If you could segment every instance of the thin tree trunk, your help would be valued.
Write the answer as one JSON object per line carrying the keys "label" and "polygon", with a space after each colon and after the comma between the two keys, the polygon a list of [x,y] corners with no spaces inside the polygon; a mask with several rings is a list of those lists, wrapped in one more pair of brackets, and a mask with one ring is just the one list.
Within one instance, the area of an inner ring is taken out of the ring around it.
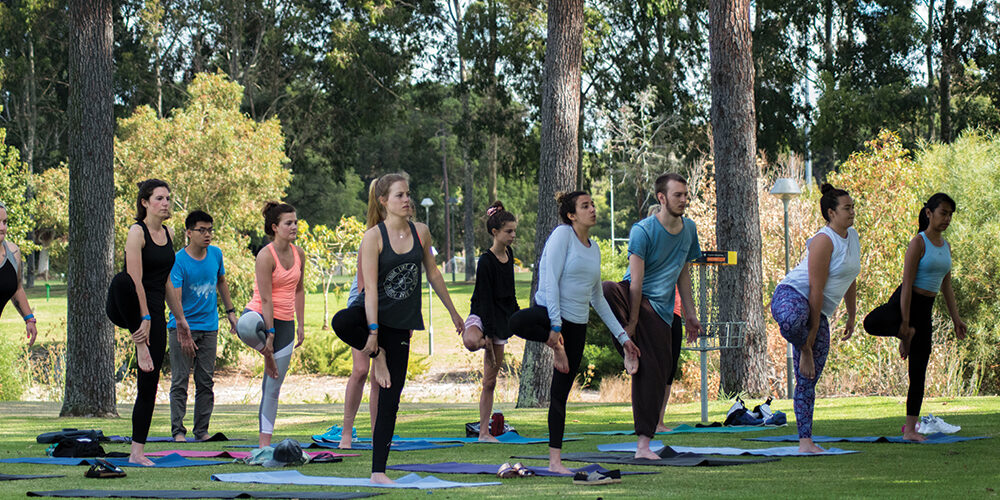
{"label": "thin tree trunk", "polygon": [[929,0],[928,5],[928,13],[927,28],[925,38],[926,45],[925,52],[927,72],[927,92],[928,97],[927,108],[927,125],[926,140],[933,141],[934,137],[934,104],[933,99],[934,93],[934,80],[933,49],[935,40],[933,34],[935,7],[935,0]]}
{"label": "thin tree trunk", "polygon": [[715,156],[717,209],[716,233],[719,249],[738,252],[738,265],[733,268],[721,268],[718,281],[719,313],[722,321],[747,321],[745,348],[721,351],[722,391],[727,394],[745,390],[755,395],[768,392],[768,375],[772,368],[768,366],[766,335],[763,324],[761,252],[757,190],[759,172],[755,160],[754,71],[749,23],[749,0],[709,0],[710,29],[709,38],[712,94],[711,115]]}
{"label": "thin tree trunk", "polygon": [[940,43],[941,53],[940,75],[939,79],[940,85],[940,140],[945,143],[950,143],[952,139],[950,102],[951,98],[950,85],[952,64],[954,64],[954,41],[955,27],[954,18],[955,0],[945,0],[941,31],[941,39]]}
{"label": "thin tree trunk", "polygon": [[332,278],[332,274],[328,273],[326,277],[324,278],[323,289],[324,306],[323,315],[322,330],[329,330],[329,323],[328,321],[329,317],[328,298],[329,290]]}
{"label": "thin tree trunk", "polygon": [[827,71],[833,71],[833,27],[834,9],[833,0],[823,0],[824,19],[823,46],[823,69]]}
{"label": "thin tree trunk", "polygon": [[454,262],[452,259],[451,217],[451,210],[452,206],[449,201],[451,197],[447,165],[446,140],[444,123],[443,122],[440,130],[441,144],[442,166],[444,199],[445,237],[444,248],[446,249],[445,256],[445,272],[451,271],[454,272]]}
{"label": "thin tree trunk", "polygon": [[[27,166],[29,179],[34,175],[34,155],[37,138],[38,117],[37,84],[35,65],[34,45],[33,40],[34,35],[30,30],[26,36],[28,40],[28,73],[26,95],[28,101],[26,108],[28,122],[27,131],[23,148],[22,155]],[[32,251],[25,254],[24,286],[29,289],[34,286],[36,269],[36,252]],[[35,196],[30,182],[25,194],[26,200],[30,202]],[[35,240],[35,231],[33,229],[27,236],[30,240]]]}
{"label": "thin tree trunk", "polygon": [[112,326],[103,313],[113,265],[114,180],[113,173],[113,51],[112,0],[70,0],[69,7],[71,17],[69,67],[70,92],[68,110],[70,129],[69,163],[70,167],[67,342],[65,397],[61,416],[116,416],[114,368],[114,337]]}
{"label": "thin tree trunk", "polygon": [[[558,223],[558,213],[554,198],[556,191],[572,190],[576,184],[579,100],[580,96],[583,19],[583,0],[550,0],[548,6],[548,21],[541,114],[542,121],[540,152],[538,210],[536,228],[535,253],[536,257],[531,290],[532,297],[538,282],[538,264],[547,236]],[[549,347],[537,342],[528,342],[523,357],[517,407],[542,407],[549,403],[552,371],[552,355]]]}

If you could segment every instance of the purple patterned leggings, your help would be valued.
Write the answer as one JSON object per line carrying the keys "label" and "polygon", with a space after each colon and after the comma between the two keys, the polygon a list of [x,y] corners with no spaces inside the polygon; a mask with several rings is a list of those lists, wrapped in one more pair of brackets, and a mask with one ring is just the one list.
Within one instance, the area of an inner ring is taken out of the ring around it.
{"label": "purple patterned leggings", "polygon": [[793,358],[796,383],[794,402],[794,409],[800,438],[812,438],[812,420],[815,398],[815,386],[824,368],[830,346],[830,337],[828,321],[825,315],[821,315],[819,329],[812,350],[815,367],[815,376],[812,380],[802,376],[799,369],[800,349],[808,335],[810,310],[808,300],[792,287],[780,284],[776,289],[771,301],[771,314],[779,326],[781,335],[793,345]]}

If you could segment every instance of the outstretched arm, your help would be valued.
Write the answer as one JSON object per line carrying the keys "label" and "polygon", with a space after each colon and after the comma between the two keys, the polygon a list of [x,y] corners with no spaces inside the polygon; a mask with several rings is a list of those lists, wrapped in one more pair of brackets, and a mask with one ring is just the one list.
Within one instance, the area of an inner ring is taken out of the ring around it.
{"label": "outstretched arm", "polygon": [[952,319],[955,328],[956,336],[960,340],[965,338],[967,331],[967,326],[960,317],[951,281],[951,274],[949,271],[945,276],[942,282],[941,291],[945,299],[947,308]]}
{"label": "outstretched arm", "polygon": [[432,244],[430,231],[426,225],[421,223],[414,223],[416,228],[423,248],[423,262],[427,274],[427,278],[435,292],[449,312],[457,332],[461,334],[464,330],[464,322],[453,305],[442,275],[437,267],[431,250]]}
{"label": "outstretched arm", "polygon": [[17,264],[17,288],[12,298],[12,301],[15,307],[24,320],[26,325],[26,333],[28,340],[28,347],[31,347],[35,341],[37,336],[36,319],[28,302],[27,297],[22,285],[22,276],[20,263],[22,262],[20,250],[18,246],[11,243],[7,243],[11,246],[9,250],[13,252],[14,258]]}

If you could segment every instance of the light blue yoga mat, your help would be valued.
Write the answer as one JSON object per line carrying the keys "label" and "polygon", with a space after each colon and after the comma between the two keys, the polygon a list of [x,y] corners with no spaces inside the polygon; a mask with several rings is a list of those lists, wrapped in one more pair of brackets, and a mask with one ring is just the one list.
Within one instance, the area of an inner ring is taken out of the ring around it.
{"label": "light blue yoga mat", "polygon": [[[665,435],[691,433],[735,433],[761,431],[779,428],[779,426],[734,426],[712,427],[696,427],[685,424],[681,424],[673,428],[673,430],[668,432],[658,432],[657,435]],[[634,435],[634,430],[615,430],[611,431],[595,431],[581,433],[589,435]]]}
{"label": "light blue yoga mat", "polygon": [[395,484],[372,484],[369,478],[357,478],[330,476],[306,476],[295,470],[285,470],[283,471],[219,474],[212,475],[211,479],[216,481],[240,483],[281,484],[324,486],[368,487],[381,488],[406,489],[436,489],[501,485],[501,482],[476,482],[472,483],[448,481],[439,479],[433,476],[420,477],[415,472],[397,479]]}
{"label": "light blue yoga mat", "polygon": [[[389,465],[387,469],[414,472],[423,472],[445,474],[480,474],[497,475],[500,466],[495,464],[480,464],[456,462],[445,462],[432,464],[407,464]],[[578,468],[569,468],[572,472],[567,474],[552,472],[546,467],[540,466],[527,466],[526,468],[531,471],[537,476],[564,477],[571,477],[577,472],[595,472],[607,473],[609,470],[595,463]],[[620,471],[622,475],[645,474],[655,474],[659,472]]]}
{"label": "light blue yoga mat", "polygon": [[[671,445],[670,449],[677,453],[691,453],[703,455],[746,456],[744,455],[775,457],[827,455],[837,455],[857,453],[857,451],[846,450],[831,448],[821,453],[803,453],[799,451],[797,446],[792,446],[757,449],[744,449],[728,447],[691,447]],[[630,443],[622,443],[598,445],[598,450],[602,452],[635,452],[638,446],[634,441]],[[659,454],[665,448],[661,441],[653,439],[650,443],[650,449]]]}
{"label": "light blue yoga mat", "polygon": [[[411,451],[459,447],[464,445],[461,443],[435,443],[424,440],[408,441],[398,441],[394,440],[391,444],[391,451]],[[372,450],[372,442],[353,442],[350,450]],[[305,448],[324,448],[337,449],[338,443],[322,443],[314,442]]]}
{"label": "light blue yoga mat", "polygon": [[[942,444],[955,443],[965,441],[983,439],[988,439],[988,436],[977,436],[969,437],[949,435],[942,433],[936,433],[927,436],[926,440],[922,442],[905,440],[900,436],[892,436],[888,437],[882,436],[840,437],[819,436],[815,435],[812,438],[815,443],[846,442],[863,443],[894,443],[917,444]],[[744,438],[744,440],[754,441],[775,442],[798,442],[799,439],[797,435],[786,435],[782,436],[770,436],[750,438]]]}
{"label": "light blue yoga mat", "polygon": [[[149,457],[154,464],[153,468],[168,468],[230,464],[232,461],[206,460],[196,460],[188,459],[177,454],[172,454],[161,457]],[[21,463],[70,466],[93,465],[96,461],[92,458],[45,457],[20,457],[22,458],[1,459],[1,463]],[[129,463],[127,458],[105,458],[105,460],[119,467],[151,467]]]}
{"label": "light blue yoga mat", "polygon": [[[477,437],[403,437],[393,436],[393,443],[412,442],[452,443],[498,444],[496,443],[480,442]],[[513,431],[511,431],[496,437],[500,444],[548,444],[548,438],[537,438],[523,437]],[[372,438],[359,438],[354,442],[370,442]],[[583,438],[566,438],[562,441],[573,441],[580,440]]]}

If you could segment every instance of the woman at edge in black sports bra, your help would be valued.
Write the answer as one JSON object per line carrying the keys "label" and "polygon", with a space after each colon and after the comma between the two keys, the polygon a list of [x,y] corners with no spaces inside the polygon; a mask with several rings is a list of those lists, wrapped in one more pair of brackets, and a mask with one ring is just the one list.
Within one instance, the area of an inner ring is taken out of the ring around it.
{"label": "woman at edge in black sports bra", "polygon": [[0,268],[0,313],[4,309],[8,301],[12,301],[16,309],[23,318],[26,324],[26,332],[28,339],[28,347],[32,346],[37,336],[36,321],[21,283],[21,274],[20,269],[21,255],[18,246],[7,241],[8,219],[6,206],[0,202],[0,248],[3,253]]}

